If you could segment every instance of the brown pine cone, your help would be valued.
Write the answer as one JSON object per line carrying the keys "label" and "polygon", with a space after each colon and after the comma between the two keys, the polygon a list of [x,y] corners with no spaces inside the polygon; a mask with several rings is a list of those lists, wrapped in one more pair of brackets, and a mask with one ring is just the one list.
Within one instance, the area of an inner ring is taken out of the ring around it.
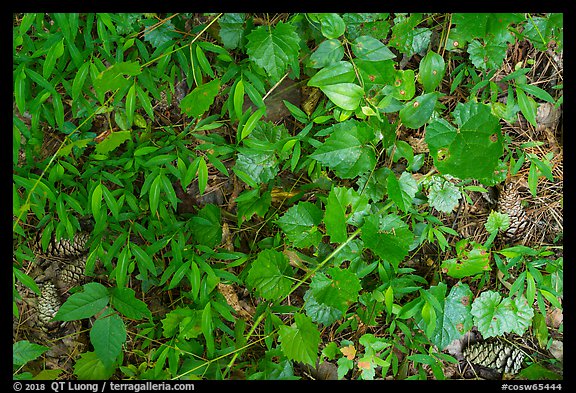
{"label": "brown pine cone", "polygon": [[508,183],[501,188],[497,203],[497,210],[501,213],[508,214],[510,221],[510,226],[503,234],[504,238],[510,241],[515,241],[521,236],[528,226],[529,219],[521,203],[520,195],[518,191],[518,187],[512,183]]}
{"label": "brown pine cone", "polygon": [[52,321],[59,309],[61,304],[60,298],[56,288],[52,282],[47,282],[42,285],[41,292],[38,302],[38,322],[41,329],[47,332],[51,332],[57,330],[60,325],[60,322]]}
{"label": "brown pine cone", "polygon": [[56,278],[56,285],[61,291],[65,291],[73,287],[84,284],[85,278],[85,270],[87,255],[82,255],[77,258],[61,262],[57,271]]}

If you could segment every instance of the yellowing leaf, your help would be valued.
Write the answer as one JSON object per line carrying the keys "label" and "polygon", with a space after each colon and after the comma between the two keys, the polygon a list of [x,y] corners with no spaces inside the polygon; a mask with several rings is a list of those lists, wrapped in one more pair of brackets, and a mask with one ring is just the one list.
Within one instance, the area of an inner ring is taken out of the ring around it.
{"label": "yellowing leaf", "polygon": [[340,350],[345,357],[350,360],[352,360],[355,358],[356,352],[355,346],[351,344],[347,346],[340,349]]}

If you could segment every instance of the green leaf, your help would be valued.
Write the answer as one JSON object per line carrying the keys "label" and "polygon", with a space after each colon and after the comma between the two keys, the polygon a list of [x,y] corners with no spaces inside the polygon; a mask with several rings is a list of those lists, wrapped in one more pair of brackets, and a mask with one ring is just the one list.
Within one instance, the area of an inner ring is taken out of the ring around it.
{"label": "green leaf", "polygon": [[469,43],[467,51],[470,54],[470,58],[475,67],[481,70],[488,70],[500,68],[503,61],[506,56],[506,52],[508,47],[506,43],[499,43],[490,41],[481,43],[479,40],[474,40]]}
{"label": "green leaf", "polygon": [[459,205],[459,201],[461,198],[460,190],[451,182],[435,175],[432,179],[429,190],[428,199],[430,206],[443,213],[450,213]]}
{"label": "green leaf", "polygon": [[21,366],[31,361],[36,359],[51,348],[33,343],[26,340],[22,340],[13,344],[13,365],[17,366]]}
{"label": "green leaf", "polygon": [[335,187],[329,193],[326,204],[324,220],[326,227],[327,234],[330,236],[331,242],[336,243],[344,242],[347,238],[347,224],[357,225],[360,223],[362,216],[368,214],[367,210],[369,206],[367,196],[358,194],[354,189],[342,187]]}
{"label": "green leaf", "polygon": [[321,222],[322,216],[322,210],[310,202],[301,202],[293,206],[285,212],[285,214],[276,221],[279,226],[293,243],[295,247],[307,247],[313,245],[317,245],[320,241],[322,237],[322,233],[318,230],[317,225]]}
{"label": "green leaf", "polygon": [[525,92],[534,96],[544,101],[554,104],[555,102],[554,98],[547,92],[544,90],[538,87],[533,85],[521,84],[520,83],[516,86]]}
{"label": "green leaf", "polygon": [[124,75],[133,76],[139,75],[141,72],[141,65],[137,62],[121,62],[113,65],[101,72],[93,82],[93,86],[98,95],[102,98],[106,92],[112,91],[123,88],[129,83],[128,79],[124,78]]}
{"label": "green leaf", "polygon": [[387,181],[387,188],[389,197],[391,198],[402,211],[407,212],[410,208],[415,195],[418,190],[418,184],[409,172],[403,172],[399,179],[397,179],[395,173],[391,172],[388,176]]}
{"label": "green leaf", "polygon": [[85,352],[81,354],[79,359],[74,363],[74,373],[79,380],[108,380],[116,370],[116,367],[112,366],[107,367],[103,363],[101,359],[97,356],[95,352]]}
{"label": "green leaf", "polygon": [[338,14],[334,13],[326,13],[324,14],[320,14],[319,18],[321,26],[321,31],[323,36],[329,39],[334,39],[339,37],[343,35],[345,31],[346,26],[343,19]]}
{"label": "green leaf", "polygon": [[364,95],[364,90],[358,85],[351,83],[339,83],[337,84],[332,84],[320,87],[322,91],[334,104],[343,109],[353,111],[359,107],[360,101]]}
{"label": "green leaf", "polygon": [[250,60],[265,70],[271,78],[270,83],[273,84],[279,81],[284,74],[290,64],[293,64],[298,58],[300,38],[296,31],[295,27],[290,24],[280,21],[274,26],[259,26],[254,29],[246,37],[248,41],[246,45],[246,51]]}
{"label": "green leaf", "polygon": [[336,39],[329,39],[322,42],[318,47],[310,56],[309,62],[309,66],[313,68],[320,68],[327,67],[340,61],[341,61],[344,55],[344,48],[340,40]]}
{"label": "green leaf", "polygon": [[517,98],[519,107],[522,113],[528,122],[535,127],[537,126],[536,116],[537,114],[537,104],[534,99],[526,95],[523,89],[516,89]]}
{"label": "green leaf", "polygon": [[429,51],[420,62],[419,69],[419,75],[425,90],[428,93],[434,91],[440,84],[444,76],[445,70],[445,63],[443,57],[433,51]]}
{"label": "green leaf", "polygon": [[98,154],[102,154],[105,155],[119,147],[123,143],[132,139],[131,131],[116,131],[110,133],[106,138],[96,145],[95,150]]}
{"label": "green leaf", "polygon": [[462,125],[459,130],[452,126],[444,119],[435,120],[427,126],[425,140],[430,150],[431,155],[438,170],[444,174],[450,174],[462,179],[469,178],[488,178],[492,177],[503,153],[503,138],[498,118],[492,115],[490,107],[486,105],[471,102],[465,106],[472,109],[471,115]]}
{"label": "green leaf", "polygon": [[160,193],[162,184],[161,183],[161,174],[159,173],[154,179],[150,187],[149,194],[149,203],[151,214],[154,215],[156,214],[160,200]]}
{"label": "green leaf", "polygon": [[248,190],[244,191],[236,198],[237,206],[237,214],[239,226],[245,221],[249,220],[255,214],[262,218],[270,208],[272,199],[270,191],[263,192],[261,196],[258,189],[253,190]]}
{"label": "green leaf", "polygon": [[243,36],[244,28],[244,13],[226,13],[218,20],[219,28],[219,35],[222,41],[224,48],[229,49],[234,49],[238,47],[240,43]]}
{"label": "green leaf", "polygon": [[[459,282],[452,287],[448,296],[445,296],[446,288],[446,284],[442,283],[432,287],[426,291],[440,303],[440,309],[436,309],[436,326],[429,337],[434,345],[443,350],[453,341],[460,338],[473,327],[473,319],[470,312],[471,308],[471,301],[473,294],[467,285]],[[416,318],[419,327],[424,330],[428,327],[427,323],[422,319]]]}
{"label": "green leaf", "polygon": [[524,297],[504,298],[497,292],[491,291],[486,291],[481,293],[479,297],[475,299],[472,305],[471,312],[474,317],[474,323],[484,338],[499,336],[512,332],[522,336],[526,331],[530,327],[534,312]]}
{"label": "green leaf", "polygon": [[126,114],[128,125],[128,127],[131,127],[133,123],[134,117],[136,98],[135,84],[132,84],[126,96]]}
{"label": "green leaf", "polygon": [[348,270],[343,270],[337,267],[334,267],[327,270],[328,275],[318,271],[314,276],[310,285],[310,290],[314,298],[317,302],[339,310],[343,315],[348,310],[349,306],[357,301],[359,292],[362,288],[359,278],[353,273]]}
{"label": "green leaf", "polygon": [[266,107],[263,106],[250,115],[246,122],[242,127],[239,140],[243,139],[250,135],[256,126],[261,117],[263,116],[266,111]]}
{"label": "green leaf", "polygon": [[491,211],[485,224],[484,225],[486,229],[489,233],[494,233],[499,231],[503,231],[507,230],[510,224],[510,219],[508,214],[504,214],[496,211]]}
{"label": "green leaf", "polygon": [[304,302],[305,300],[304,308],[307,314],[312,320],[314,322],[322,324],[325,326],[329,326],[342,317],[342,312],[336,308],[323,303],[318,302],[313,295],[312,291],[307,291],[304,296]]}
{"label": "green leaf", "polygon": [[204,157],[200,157],[200,158],[198,166],[198,188],[201,196],[204,192],[207,185],[208,179],[208,169]]}
{"label": "green leaf", "polygon": [[190,227],[194,240],[200,244],[210,247],[214,247],[220,243],[222,239],[222,229],[220,208],[217,206],[212,204],[208,204],[198,212],[198,214],[190,218]]}
{"label": "green leaf", "polygon": [[376,163],[376,158],[374,150],[367,144],[374,138],[374,130],[366,123],[351,119],[344,122],[335,124],[324,131],[331,131],[331,135],[310,157],[334,170],[337,176],[344,178],[352,178],[369,171],[373,169]]}
{"label": "green leaf", "polygon": [[77,101],[81,94],[87,77],[89,72],[89,68],[90,62],[85,62],[78,70],[74,78],[72,85],[72,97],[73,101]]}
{"label": "green leaf", "polygon": [[356,78],[354,68],[350,62],[346,61],[339,61],[320,70],[310,78],[307,84],[309,86],[321,88],[327,86],[334,84],[349,83],[353,82]]}
{"label": "green leaf", "polygon": [[245,93],[244,88],[244,84],[242,79],[240,79],[236,85],[234,91],[233,100],[234,112],[236,116],[237,120],[242,118],[243,111],[244,97]]}
{"label": "green leaf", "polygon": [[408,254],[409,249],[414,237],[407,224],[402,221],[400,217],[394,214],[389,214],[385,216],[373,215],[367,217],[363,226],[361,237],[365,245],[369,248],[382,259],[388,261],[397,268],[399,264]]}
{"label": "green leaf", "polygon": [[392,52],[379,40],[370,36],[365,35],[356,38],[352,43],[352,50],[357,59],[377,62],[393,59],[397,56]]}
{"label": "green leaf", "polygon": [[206,350],[209,357],[212,357],[214,353],[215,345],[213,332],[213,328],[211,308],[211,304],[209,301],[205,306],[202,312],[201,321],[201,330],[206,342]]}
{"label": "green leaf", "polygon": [[126,329],[122,320],[116,313],[110,311],[100,316],[93,324],[90,330],[90,340],[98,357],[102,362],[105,367],[110,367],[115,363],[122,351],[122,346],[126,340]]}
{"label": "green leaf", "polygon": [[55,66],[57,60],[63,55],[64,51],[64,37],[62,39],[54,43],[50,48],[47,53],[46,58],[43,65],[43,72],[42,74],[45,79],[49,79]]}
{"label": "green leaf", "polygon": [[174,336],[178,333],[182,334],[183,337],[190,339],[198,337],[202,332],[201,322],[202,320],[202,310],[194,310],[187,308],[177,308],[167,313],[162,321],[163,333],[163,337],[170,338]]}
{"label": "green leaf", "polygon": [[279,339],[282,351],[290,360],[301,362],[314,366],[318,355],[318,347],[320,343],[320,333],[315,325],[308,316],[299,313],[294,314],[295,323],[291,326],[282,325],[279,329]]}
{"label": "green leaf", "polygon": [[100,284],[93,281],[92,283],[84,284],[82,292],[72,294],[62,305],[53,320],[64,321],[72,321],[91,317],[95,315],[103,309],[108,304],[109,296],[107,288]]}
{"label": "green leaf", "polygon": [[403,124],[408,128],[417,129],[424,125],[431,117],[437,100],[437,93],[428,93],[417,97],[405,105],[403,109],[399,111],[400,118]]}
{"label": "green leaf", "polygon": [[[128,318],[139,320],[145,318],[151,318],[152,314],[148,308],[146,303],[136,298],[135,291],[130,288],[122,288],[115,287],[111,291],[110,303],[116,310]],[[134,243],[131,247],[134,252]]]}
{"label": "green leaf", "polygon": [[102,199],[102,184],[98,183],[93,190],[91,198],[91,209],[93,216],[96,220],[98,220],[100,216],[100,212]]}
{"label": "green leaf", "polygon": [[291,287],[292,281],[289,277],[290,269],[288,258],[283,253],[269,249],[259,253],[257,259],[252,263],[246,279],[248,286],[256,290],[256,293],[266,299],[274,301],[288,294]]}
{"label": "green leaf", "polygon": [[181,112],[191,117],[198,118],[207,111],[212,105],[216,96],[217,96],[220,90],[220,79],[213,79],[213,80],[196,87],[180,101],[180,106]]}
{"label": "green leaf", "polygon": [[454,278],[461,278],[476,275],[491,270],[490,263],[490,254],[483,245],[468,239],[463,239],[458,241],[455,246],[457,254],[457,258],[448,259],[444,261],[441,266],[443,272]]}

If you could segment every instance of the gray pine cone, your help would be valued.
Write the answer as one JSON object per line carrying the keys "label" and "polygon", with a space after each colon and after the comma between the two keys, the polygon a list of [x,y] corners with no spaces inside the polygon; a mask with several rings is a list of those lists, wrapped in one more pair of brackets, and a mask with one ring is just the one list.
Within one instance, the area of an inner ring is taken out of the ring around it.
{"label": "gray pine cone", "polygon": [[53,283],[47,282],[42,285],[41,292],[38,302],[38,322],[41,329],[45,331],[54,331],[59,327],[60,323],[52,320],[60,308],[61,303],[59,295],[57,290]]}
{"label": "gray pine cone", "polygon": [[464,358],[471,363],[477,365],[490,368],[502,373],[515,374],[519,372],[525,355],[523,351],[510,343],[494,338],[495,339],[475,343],[470,345],[463,349]]}

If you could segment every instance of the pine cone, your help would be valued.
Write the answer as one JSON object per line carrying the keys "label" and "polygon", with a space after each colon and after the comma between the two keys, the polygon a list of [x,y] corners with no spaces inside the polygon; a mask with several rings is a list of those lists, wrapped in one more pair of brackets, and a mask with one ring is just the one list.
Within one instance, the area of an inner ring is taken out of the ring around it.
{"label": "pine cone", "polygon": [[60,308],[61,302],[56,288],[52,282],[46,282],[42,287],[40,296],[38,300],[38,320],[40,328],[45,331],[50,332],[55,330],[59,327],[60,323],[52,320]]}
{"label": "pine cone", "polygon": [[57,242],[53,234],[44,253],[41,247],[41,232],[38,233],[36,241],[36,245],[37,253],[49,259],[66,259],[78,257],[84,255],[87,251],[86,246],[90,238],[90,233],[82,231],[75,234],[75,236],[71,239],[61,239]]}
{"label": "pine cone", "polygon": [[495,338],[491,340],[475,343],[470,345],[463,349],[464,358],[472,364],[493,369],[500,373],[516,374],[520,369],[525,355],[523,351],[510,343]]}
{"label": "pine cone", "polygon": [[510,221],[510,226],[503,234],[504,238],[508,240],[513,241],[519,238],[528,226],[529,220],[521,203],[520,195],[517,188],[513,183],[505,184],[500,193],[497,204],[497,208],[498,212],[508,214]]}
{"label": "pine cone", "polygon": [[83,255],[75,259],[61,262],[56,277],[56,285],[62,292],[76,286],[83,284],[85,280],[85,270],[87,255]]}

